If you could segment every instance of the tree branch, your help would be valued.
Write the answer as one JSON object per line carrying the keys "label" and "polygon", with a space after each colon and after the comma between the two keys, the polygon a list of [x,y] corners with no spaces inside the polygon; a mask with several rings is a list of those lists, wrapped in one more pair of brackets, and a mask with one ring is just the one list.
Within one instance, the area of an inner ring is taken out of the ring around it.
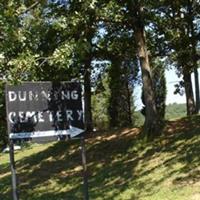
{"label": "tree branch", "polygon": [[20,15],[26,14],[28,12],[39,5],[40,2],[38,1],[34,3],[30,6],[24,11],[19,14]]}

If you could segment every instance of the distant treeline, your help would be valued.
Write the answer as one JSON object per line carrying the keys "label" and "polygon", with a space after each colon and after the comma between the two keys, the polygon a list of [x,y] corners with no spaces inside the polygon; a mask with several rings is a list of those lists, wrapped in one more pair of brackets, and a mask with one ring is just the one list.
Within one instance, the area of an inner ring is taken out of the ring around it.
{"label": "distant treeline", "polygon": [[[174,103],[172,104],[168,104],[166,107],[165,119],[167,120],[171,120],[184,117],[187,115],[186,106],[185,104],[180,104]],[[139,127],[143,125],[144,121],[144,116],[140,113],[142,112],[139,111],[135,112],[133,117],[134,119],[134,126],[135,126]]]}

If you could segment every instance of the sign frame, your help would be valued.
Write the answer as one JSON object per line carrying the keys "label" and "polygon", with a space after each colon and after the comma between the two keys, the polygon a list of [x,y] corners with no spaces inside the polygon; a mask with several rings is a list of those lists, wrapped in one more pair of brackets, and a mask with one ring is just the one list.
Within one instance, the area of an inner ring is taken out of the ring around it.
{"label": "sign frame", "polygon": [[[53,89],[54,85],[61,85],[58,87],[69,87],[66,92],[71,92],[72,87],[77,93],[78,99],[72,100],[73,102],[77,102],[78,106],[80,110],[77,110],[78,114],[82,117],[82,124],[81,128],[73,125],[65,125],[69,127],[67,128],[49,128],[50,126],[53,127],[52,121],[48,125],[44,124],[50,129],[40,130],[26,131],[16,132],[10,129],[11,125],[10,119],[12,115],[17,114],[14,112],[7,113],[7,119],[10,118],[7,121],[8,130],[10,139],[35,139],[39,142],[39,138],[43,138],[43,142],[45,137],[53,138],[55,140],[60,137],[64,136],[70,138],[76,137],[81,134],[85,132],[84,127],[84,122],[83,93],[82,86],[80,82],[74,82],[64,81],[56,82],[46,81],[42,82],[41,81],[37,82],[23,82],[18,85],[10,85],[6,84],[6,110],[8,111],[12,105],[9,101],[8,92],[13,92],[8,89],[8,87],[13,87],[18,92],[16,88],[21,86],[21,90],[25,88],[25,92],[28,92],[26,87],[29,87],[29,85],[33,85],[33,90],[35,85],[40,84],[37,89],[41,90],[43,92],[41,88],[44,86],[49,90],[49,87],[51,90],[47,92],[55,94]],[[69,115],[69,119],[72,119],[72,110],[66,110],[66,104],[68,103],[73,107],[71,100],[67,99],[68,100],[62,100],[60,104],[53,100],[47,100],[48,103],[45,103],[47,107],[41,110],[30,111],[24,114],[30,116],[30,113],[35,113],[35,115],[42,115],[45,113],[49,112],[49,120],[53,120],[58,117],[61,117],[65,111],[66,112],[65,117]],[[65,110],[61,108],[59,112],[54,110],[54,106],[57,107],[61,107],[65,106]],[[27,119],[33,118],[36,120],[37,116],[33,115]],[[38,101],[35,106],[37,107],[41,101]],[[47,106],[50,104],[52,104],[51,108]],[[61,92],[55,95],[60,95],[62,91],[58,91]],[[21,124],[17,120],[16,124]],[[40,126],[44,126],[43,125],[42,125],[37,122]],[[62,89],[66,91],[66,88]],[[45,104],[42,101],[41,104]],[[81,121],[78,125],[80,126]],[[56,112],[56,114],[51,114]],[[66,113],[70,111],[71,113]]]}
{"label": "sign frame", "polygon": [[[9,146],[10,164],[12,180],[12,192],[13,200],[19,200],[19,196],[18,185],[16,169],[14,151],[14,140],[17,139],[27,139],[34,138],[34,136],[30,134],[24,134],[27,136],[23,136],[23,133],[22,135],[17,137],[13,137],[11,134],[10,122],[8,118],[9,113],[8,112],[8,95],[7,91],[10,84],[6,83],[5,88],[6,107],[7,131],[9,142]],[[58,131],[54,136],[58,136],[62,135],[67,136],[72,139],[80,139],[80,144],[81,156],[83,171],[83,194],[84,200],[89,200],[89,193],[88,180],[87,167],[86,156],[85,139],[86,130],[78,128],[77,127],[69,126],[69,129],[65,130]],[[84,104],[84,89],[81,88],[81,99],[82,103],[83,119],[83,126],[84,124],[85,119]],[[51,81],[47,81],[41,82],[43,81],[35,82],[30,82],[26,81],[28,82],[22,82],[22,84],[25,83],[52,83]],[[80,88],[83,85],[79,82],[61,81],[59,82],[70,83],[75,83],[80,84]],[[40,136],[43,137],[43,135],[40,135],[38,131],[38,135],[36,134],[35,138],[40,138]]]}

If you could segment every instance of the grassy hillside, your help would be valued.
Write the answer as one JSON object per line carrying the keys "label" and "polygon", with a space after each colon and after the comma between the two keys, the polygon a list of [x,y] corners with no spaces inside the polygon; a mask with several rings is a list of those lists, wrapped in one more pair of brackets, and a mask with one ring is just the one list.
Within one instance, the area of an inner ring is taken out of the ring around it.
{"label": "grassy hillside", "polygon": [[170,104],[166,106],[166,116],[165,114],[166,119],[173,119],[180,118],[186,116],[187,112],[186,114],[186,104],[182,104],[172,103],[174,104]]}
{"label": "grassy hillside", "polygon": [[[95,134],[86,141],[87,145],[87,156],[89,177],[90,195],[91,200],[200,200],[200,195],[200,117],[186,118],[176,121],[170,121],[164,130],[164,134],[160,139],[146,144],[142,141],[135,140],[140,130],[138,129],[126,129]],[[35,144],[16,153],[18,175],[20,184],[20,200],[82,200],[82,171],[79,146],[79,141],[72,141],[70,142],[59,142],[42,145]],[[8,161],[8,154],[0,154],[0,200],[11,200],[10,175]]]}
{"label": "grassy hillside", "polygon": [[[180,118],[185,117],[187,113],[186,112],[186,105],[184,104],[180,104],[175,103],[167,105],[166,106],[165,119],[168,120],[172,120]],[[141,127],[144,123],[144,116],[140,113],[142,112],[138,111],[136,113],[135,111],[133,118],[135,126]]]}

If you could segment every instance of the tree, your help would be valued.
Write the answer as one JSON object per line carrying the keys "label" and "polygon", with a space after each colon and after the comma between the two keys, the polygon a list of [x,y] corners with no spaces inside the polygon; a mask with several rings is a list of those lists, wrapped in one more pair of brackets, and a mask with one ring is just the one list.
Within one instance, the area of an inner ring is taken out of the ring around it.
{"label": "tree", "polygon": [[[83,81],[84,89],[84,94],[85,126],[86,130],[92,130],[92,122],[91,99],[91,63],[93,59],[93,52],[92,41],[94,37],[96,29],[95,12],[94,6],[92,5],[92,1],[86,1],[82,2],[78,1],[64,2],[57,2],[51,1],[49,5],[49,10],[46,14],[46,19],[49,31],[40,46],[45,58],[49,58],[42,64],[47,67],[54,68],[56,72],[52,74],[57,74],[56,80],[61,80],[76,78],[76,80]],[[49,32],[53,34],[53,41],[51,41],[51,38],[48,38]],[[50,81],[55,76],[50,76]],[[58,68],[61,73],[58,73]],[[49,23],[50,18],[52,22]],[[62,76],[65,75],[65,78]]]}
{"label": "tree", "polygon": [[[158,114],[159,119],[161,126],[164,122],[165,116],[165,110],[166,106],[165,102],[166,98],[166,87],[165,70],[165,66],[161,60],[157,59],[152,61],[151,60],[151,65],[154,66],[154,67],[152,71],[153,77],[152,75],[153,82],[153,86],[155,93],[155,97],[156,107]],[[145,117],[146,111],[145,113],[146,107],[144,99],[144,91],[142,91],[142,101],[144,105],[141,111],[141,112]]]}
{"label": "tree", "polygon": [[176,66],[178,73],[183,75],[184,86],[186,95],[187,109],[187,115],[191,115],[195,113],[195,105],[193,92],[191,79],[191,75],[193,68],[192,53],[190,33],[191,34],[186,18],[187,12],[187,1],[162,1],[160,6],[157,10],[157,15],[162,16],[163,21],[158,21],[159,31],[165,36],[165,40],[167,45],[170,50],[169,53],[171,62]]}
{"label": "tree", "polygon": [[197,26],[198,26],[196,22],[199,17],[198,16],[199,11],[200,9],[200,5],[196,2],[193,0],[188,0],[187,3],[187,13],[186,20],[188,24],[189,34],[191,46],[191,59],[193,63],[194,73],[195,86],[196,106],[196,113],[198,113],[200,109],[200,100],[199,81],[198,68],[197,59],[198,55],[197,54],[197,49],[196,51],[198,41],[197,38],[197,34],[198,34],[197,30],[198,30]]}
{"label": "tree", "polygon": [[149,54],[147,48],[147,44],[145,30],[144,6],[141,1],[128,1],[127,7],[129,12],[128,14],[132,17],[132,26],[134,31],[134,35],[137,48],[137,53],[139,65],[141,69],[142,73],[143,86],[144,96],[144,101],[146,106],[145,113],[145,118],[144,129],[147,134],[149,138],[153,138],[159,131],[159,121],[157,113],[155,98],[155,93],[153,88],[152,73],[149,60]]}
{"label": "tree", "polygon": [[128,66],[123,66],[122,62],[116,58],[114,58],[111,63],[111,65],[109,71],[109,81],[110,95],[108,111],[109,112],[110,124],[111,127],[126,127],[132,125],[132,102],[131,102],[133,87],[132,89],[131,84],[128,77],[130,73]]}
{"label": "tree", "polygon": [[162,122],[164,122],[165,116],[165,111],[166,105],[165,103],[167,90],[166,92],[166,85],[165,70],[165,66],[161,60],[157,59],[157,60],[152,61],[152,66],[154,66],[153,71],[153,85],[155,92],[155,96],[156,106],[158,114],[159,120]]}
{"label": "tree", "polygon": [[21,8],[21,5],[19,1],[12,1],[11,0],[4,2],[0,2],[0,30],[1,28],[0,37],[0,114],[0,147],[5,146],[7,143],[8,137],[6,129],[6,120],[5,97],[4,93],[5,89],[5,84],[7,80],[9,80],[10,76],[11,76],[9,71],[10,67],[9,63],[10,59],[16,57],[17,52],[20,48],[21,42],[21,37],[19,29],[19,20],[17,19],[18,13]]}
{"label": "tree", "polygon": [[102,26],[105,31],[103,37],[98,40],[97,44],[99,48],[97,58],[105,59],[110,62],[109,71],[109,87],[110,91],[108,111],[109,115],[110,127],[119,127],[128,126],[132,125],[132,102],[133,82],[135,81],[135,77],[138,71],[138,68],[135,62],[136,58],[134,54],[135,54],[135,50],[134,43],[132,39],[133,36],[130,27],[126,27],[124,24],[123,10],[119,5],[111,1],[111,4],[108,4],[106,8],[108,13],[112,7],[113,13],[109,13],[109,15],[103,15]]}
{"label": "tree", "polygon": [[[109,122],[108,107],[110,96],[109,81],[109,77],[107,68],[107,62],[105,67],[104,62],[103,65],[98,67],[98,73],[97,70],[94,72],[94,76],[93,79],[96,79],[92,82],[94,83],[93,86],[94,89],[92,97],[92,105],[93,117],[93,121],[94,127],[101,130],[104,129],[108,129],[109,127]],[[100,69],[100,73],[99,71]]]}

